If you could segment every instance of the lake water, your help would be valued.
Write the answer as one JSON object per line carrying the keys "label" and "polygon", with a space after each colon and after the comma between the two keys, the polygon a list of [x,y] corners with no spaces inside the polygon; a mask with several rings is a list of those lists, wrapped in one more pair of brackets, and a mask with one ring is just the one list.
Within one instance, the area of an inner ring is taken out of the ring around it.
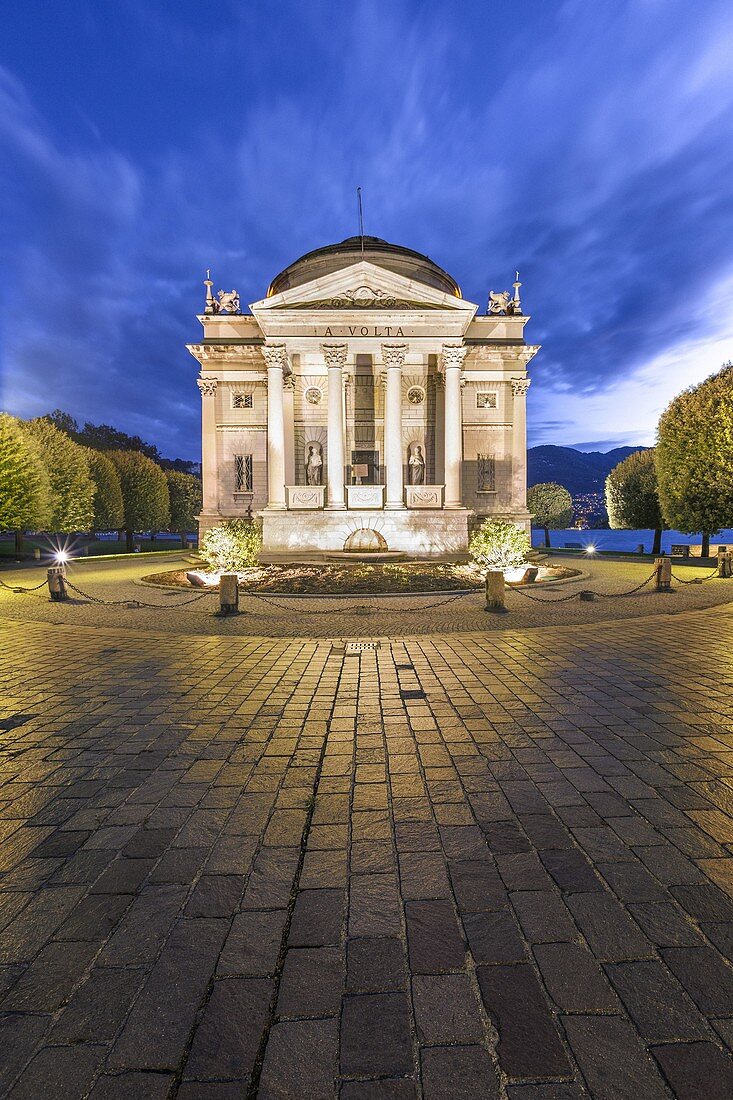
{"label": "lake water", "polygon": [[[643,544],[646,552],[651,554],[654,532],[649,530],[594,530],[562,529],[550,531],[551,546],[562,549],[566,543],[580,543],[582,547],[593,545],[597,550],[616,551],[636,551],[639,545]],[[676,531],[664,531],[662,535],[662,552],[669,553],[672,545],[701,545],[701,535],[686,535]],[[715,553],[718,544],[733,544],[733,528],[723,530],[710,538],[711,553]],[[532,545],[540,549],[544,544],[544,530],[532,527]]]}

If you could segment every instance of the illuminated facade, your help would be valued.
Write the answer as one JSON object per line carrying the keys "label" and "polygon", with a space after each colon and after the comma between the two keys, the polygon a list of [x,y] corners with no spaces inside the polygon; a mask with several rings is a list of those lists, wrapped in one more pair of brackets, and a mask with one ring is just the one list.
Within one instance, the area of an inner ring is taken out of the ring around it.
{"label": "illuminated facade", "polygon": [[439,557],[464,551],[472,525],[489,515],[508,519],[529,531],[530,518],[526,506],[526,419],[527,365],[539,348],[526,344],[518,281],[512,293],[491,294],[488,314],[478,316],[478,307],[464,300],[455,281],[425,256],[371,237],[358,237],[306,254],[274,279],[266,296],[241,314],[235,291],[214,297],[208,279],[202,343],[187,346],[200,365],[198,383],[202,400],[203,531],[227,517],[261,515],[265,555],[342,550],[371,543],[384,550]]}

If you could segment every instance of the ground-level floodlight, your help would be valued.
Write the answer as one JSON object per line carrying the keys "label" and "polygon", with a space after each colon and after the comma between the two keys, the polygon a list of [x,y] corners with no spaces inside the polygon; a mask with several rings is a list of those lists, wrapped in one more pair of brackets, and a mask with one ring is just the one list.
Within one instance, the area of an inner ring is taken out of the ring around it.
{"label": "ground-level floodlight", "polygon": [[63,564],[54,566],[48,568],[47,573],[47,580],[51,601],[64,601],[69,598],[66,583],[66,576]]}
{"label": "ground-level floodlight", "polygon": [[503,570],[488,570],[486,574],[485,583],[485,610],[500,613],[506,611],[505,602],[505,582]]}
{"label": "ground-level floodlight", "polygon": [[219,585],[220,607],[219,614],[223,616],[237,614],[239,610],[239,599],[238,578],[237,574],[222,574],[219,579]]}

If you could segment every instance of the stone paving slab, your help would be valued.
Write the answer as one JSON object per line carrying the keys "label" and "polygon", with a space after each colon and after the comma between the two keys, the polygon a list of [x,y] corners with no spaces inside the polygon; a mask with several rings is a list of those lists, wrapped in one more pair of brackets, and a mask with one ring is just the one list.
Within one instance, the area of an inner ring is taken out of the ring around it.
{"label": "stone paving slab", "polygon": [[593,625],[389,638],[352,656],[331,639],[238,638],[3,621],[0,660],[0,1095],[16,1098],[217,1098],[579,1100],[723,1099],[733,1094],[733,739],[732,610],[722,608]]}

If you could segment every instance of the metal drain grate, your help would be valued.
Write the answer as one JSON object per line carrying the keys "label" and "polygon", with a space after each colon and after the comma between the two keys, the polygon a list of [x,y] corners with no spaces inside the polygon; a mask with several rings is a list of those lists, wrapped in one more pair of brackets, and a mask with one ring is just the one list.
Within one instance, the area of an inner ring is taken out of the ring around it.
{"label": "metal drain grate", "polygon": [[380,643],[376,642],[347,642],[345,646],[345,655],[357,655],[365,651],[372,651],[376,650],[380,647]]}
{"label": "metal drain grate", "polygon": [[426,697],[425,691],[420,689],[405,689],[400,691],[401,700],[412,700],[425,699]]}

